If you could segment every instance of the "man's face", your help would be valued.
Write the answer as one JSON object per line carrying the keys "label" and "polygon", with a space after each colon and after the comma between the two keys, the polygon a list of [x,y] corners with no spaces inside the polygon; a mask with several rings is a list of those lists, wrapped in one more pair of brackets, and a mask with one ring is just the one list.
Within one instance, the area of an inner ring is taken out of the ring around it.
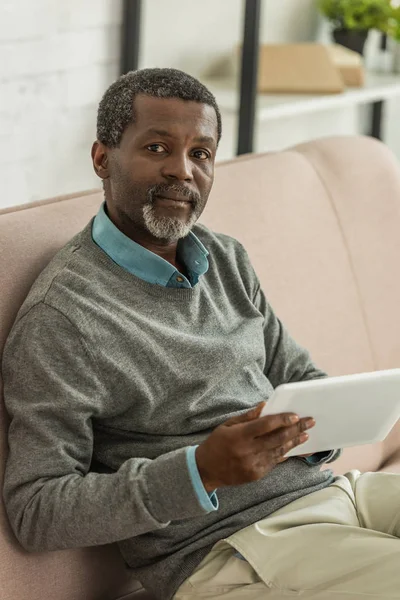
{"label": "man's face", "polygon": [[107,158],[106,204],[110,216],[123,231],[137,231],[149,238],[173,242],[187,235],[204,210],[213,183],[215,157],[217,146],[217,118],[213,107],[200,103],[175,99],[162,99],[141,95],[136,97],[134,106],[136,119],[124,132],[119,149],[106,150]]}

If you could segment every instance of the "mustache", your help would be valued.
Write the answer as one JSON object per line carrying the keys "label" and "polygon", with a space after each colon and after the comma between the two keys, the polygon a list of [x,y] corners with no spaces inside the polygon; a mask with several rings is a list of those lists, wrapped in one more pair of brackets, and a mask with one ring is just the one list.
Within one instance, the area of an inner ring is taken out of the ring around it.
{"label": "mustache", "polygon": [[198,204],[201,200],[200,195],[197,193],[188,189],[186,186],[175,184],[170,185],[164,184],[157,184],[147,189],[147,196],[150,201],[153,202],[155,197],[160,195],[167,194],[171,192],[178,194],[186,198],[194,204]]}

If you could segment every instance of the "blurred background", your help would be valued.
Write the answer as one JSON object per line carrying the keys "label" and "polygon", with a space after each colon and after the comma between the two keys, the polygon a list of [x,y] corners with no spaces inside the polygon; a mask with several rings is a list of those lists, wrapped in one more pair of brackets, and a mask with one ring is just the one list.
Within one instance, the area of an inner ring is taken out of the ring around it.
{"label": "blurred background", "polygon": [[[132,27],[133,43],[127,46],[126,14],[128,2],[120,0],[0,0],[0,175],[2,186],[0,208],[100,186],[91,166],[90,149],[95,136],[96,113],[99,100],[107,87],[122,72],[124,61],[136,58],[122,55],[137,44],[137,67],[174,67],[187,71],[208,85],[219,101],[223,120],[223,135],[217,160],[229,159],[237,154],[241,47],[244,38],[245,0],[141,0],[136,16],[139,21]],[[280,150],[296,143],[327,135],[371,133],[373,104],[380,101],[380,136],[400,159],[400,77],[397,64],[398,44],[394,31],[384,37],[384,28],[367,23],[368,34],[362,56],[366,79],[364,85],[338,94],[258,94],[254,123],[254,140],[251,150],[259,152]],[[322,5],[314,0],[260,0],[259,5],[259,44],[284,44],[332,41],[332,28],[343,27],[322,14]],[[363,7],[366,0],[355,0],[355,5]]]}

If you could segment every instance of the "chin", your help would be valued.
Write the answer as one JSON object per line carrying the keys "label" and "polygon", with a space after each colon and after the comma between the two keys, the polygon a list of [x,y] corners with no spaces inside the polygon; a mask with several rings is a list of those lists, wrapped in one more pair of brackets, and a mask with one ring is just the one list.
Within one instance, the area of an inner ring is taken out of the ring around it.
{"label": "chin", "polygon": [[198,218],[193,212],[187,222],[178,217],[169,217],[156,215],[152,207],[144,207],[143,212],[144,222],[145,226],[152,236],[156,238],[171,241],[169,242],[176,241],[187,236],[196,222]]}
{"label": "chin", "polygon": [[186,224],[181,224],[181,226],[147,226],[148,231],[150,232],[153,237],[160,239],[167,240],[170,242],[177,241],[187,236],[192,229],[193,228]]}

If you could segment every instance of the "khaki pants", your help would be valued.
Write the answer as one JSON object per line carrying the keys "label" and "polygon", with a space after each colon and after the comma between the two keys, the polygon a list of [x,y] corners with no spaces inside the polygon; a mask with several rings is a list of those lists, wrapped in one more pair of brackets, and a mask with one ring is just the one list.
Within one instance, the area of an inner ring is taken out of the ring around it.
{"label": "khaki pants", "polygon": [[[268,517],[218,542],[194,572],[179,589],[173,600],[190,600],[221,597],[225,600],[274,600],[278,598],[298,597],[316,600],[400,599],[400,474],[366,473],[362,475],[357,471],[352,471],[337,478],[331,486],[302,498],[277,511]],[[237,550],[247,558],[246,562],[234,556]]]}

